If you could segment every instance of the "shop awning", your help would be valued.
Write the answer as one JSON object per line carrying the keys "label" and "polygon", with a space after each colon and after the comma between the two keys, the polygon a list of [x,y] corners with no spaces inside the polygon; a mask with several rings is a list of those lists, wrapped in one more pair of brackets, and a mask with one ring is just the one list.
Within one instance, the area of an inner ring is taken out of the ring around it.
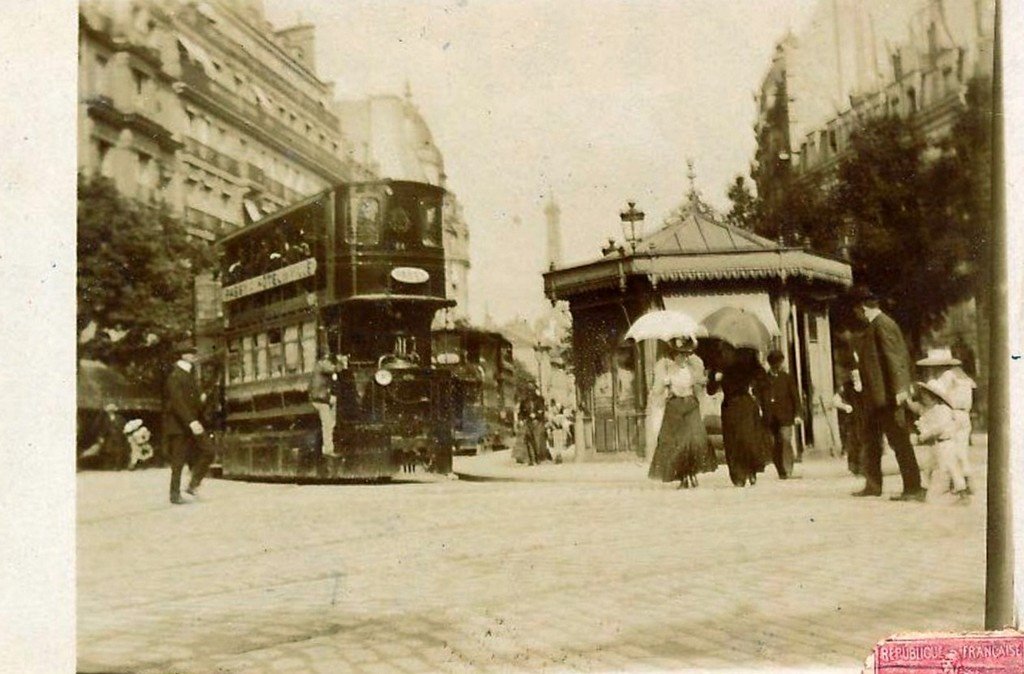
{"label": "shop awning", "polygon": [[672,295],[662,297],[666,309],[683,312],[699,322],[703,321],[706,317],[718,310],[727,307],[742,309],[753,314],[763,322],[772,336],[780,335],[780,332],[768,294],[762,293],[733,293],[694,295]]}

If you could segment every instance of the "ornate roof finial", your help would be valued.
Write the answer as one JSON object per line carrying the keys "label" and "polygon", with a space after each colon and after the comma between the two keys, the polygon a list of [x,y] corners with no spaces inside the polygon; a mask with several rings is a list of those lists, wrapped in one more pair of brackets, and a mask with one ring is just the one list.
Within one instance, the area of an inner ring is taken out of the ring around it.
{"label": "ornate roof finial", "polygon": [[693,158],[687,158],[687,176],[690,186],[688,196],[691,201],[697,201],[698,197],[695,180],[696,176]]}

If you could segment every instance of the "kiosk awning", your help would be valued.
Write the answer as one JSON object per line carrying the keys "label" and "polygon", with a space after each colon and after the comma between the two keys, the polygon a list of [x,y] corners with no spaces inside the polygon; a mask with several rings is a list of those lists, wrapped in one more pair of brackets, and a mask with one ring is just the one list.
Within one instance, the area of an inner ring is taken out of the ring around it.
{"label": "kiosk awning", "polygon": [[745,310],[753,314],[763,322],[772,336],[780,335],[780,332],[768,294],[763,293],[756,293],[716,294],[698,295],[675,295],[663,296],[663,301],[666,309],[679,311],[688,315],[699,323],[708,316],[716,311],[725,307],[731,307]]}

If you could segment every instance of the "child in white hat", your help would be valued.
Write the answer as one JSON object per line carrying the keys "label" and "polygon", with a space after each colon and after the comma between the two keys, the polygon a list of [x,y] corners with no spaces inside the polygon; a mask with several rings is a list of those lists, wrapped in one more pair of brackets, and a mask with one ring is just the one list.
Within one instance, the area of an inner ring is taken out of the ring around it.
{"label": "child in white hat", "polygon": [[128,440],[130,448],[130,456],[128,469],[132,470],[151,458],[154,453],[153,449],[150,443],[151,437],[151,433],[144,425],[142,419],[133,419],[125,424],[123,431]]}
{"label": "child in white hat", "polygon": [[936,379],[923,383],[919,382],[915,388],[919,400],[910,406],[921,415],[916,423],[917,435],[911,438],[915,444],[931,446],[934,456],[929,474],[927,500],[932,503],[944,500],[951,491],[957,503],[967,503],[969,499],[965,478],[960,466],[957,447],[960,437],[960,423],[952,407],[949,391]]}
{"label": "child in white hat", "polygon": [[958,425],[956,444],[956,458],[961,473],[967,482],[967,492],[970,493],[970,475],[969,453],[971,430],[971,413],[974,391],[976,384],[961,368],[961,361],[953,356],[950,348],[928,349],[928,356],[916,362],[925,380],[936,380],[947,393]]}

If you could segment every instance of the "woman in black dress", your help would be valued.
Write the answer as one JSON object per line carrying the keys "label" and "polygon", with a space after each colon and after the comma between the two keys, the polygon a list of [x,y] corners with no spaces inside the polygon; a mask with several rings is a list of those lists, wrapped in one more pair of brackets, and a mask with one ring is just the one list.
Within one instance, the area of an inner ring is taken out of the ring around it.
{"label": "woman in black dress", "polygon": [[720,352],[719,371],[710,373],[707,392],[714,395],[720,388],[723,393],[721,418],[724,450],[730,477],[734,485],[740,487],[756,483],[757,473],[762,472],[766,464],[767,435],[753,391],[759,379],[765,376],[765,371],[758,361],[756,350],[744,348],[737,349],[723,342]]}

